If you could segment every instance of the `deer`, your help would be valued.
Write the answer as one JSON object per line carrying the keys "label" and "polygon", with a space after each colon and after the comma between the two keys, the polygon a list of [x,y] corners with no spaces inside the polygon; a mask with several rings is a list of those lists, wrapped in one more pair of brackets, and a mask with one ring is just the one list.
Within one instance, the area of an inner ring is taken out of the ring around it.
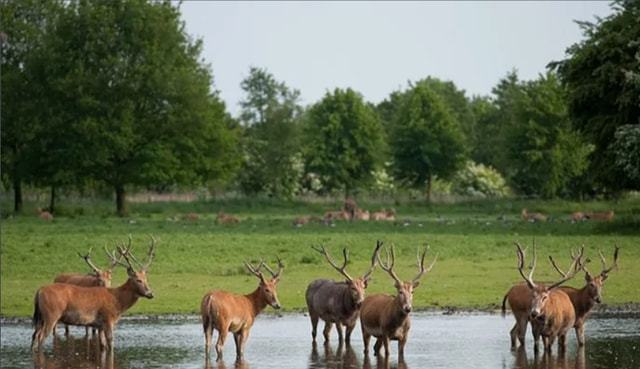
{"label": "deer", "polygon": [[576,223],[578,222],[587,220],[587,216],[583,212],[577,211],[578,212],[574,212],[570,215],[570,219],[571,223]]}
{"label": "deer", "polygon": [[[236,347],[237,360],[242,361],[244,349],[251,328],[258,314],[268,305],[276,309],[281,309],[277,294],[277,288],[284,266],[282,262],[278,257],[278,271],[275,272],[262,260],[256,268],[248,262],[244,263],[249,272],[258,278],[260,284],[252,293],[244,295],[218,290],[208,292],[203,298],[201,304],[201,316],[205,339],[205,352],[208,359],[212,343],[212,335],[214,329],[218,331],[218,338],[215,347],[218,361],[222,361],[223,349],[227,335],[230,330],[233,334]],[[260,269],[265,268],[272,276],[270,280],[265,278]]]}
{"label": "deer", "polygon": [[41,208],[37,208],[36,210],[40,219],[47,221],[52,221],[54,218],[52,213],[48,211]]}
{"label": "deer", "polygon": [[[599,250],[600,261],[601,259],[602,269],[600,273],[594,277],[587,269],[585,264],[582,269],[585,271],[585,285],[580,289],[567,286],[560,287],[569,297],[574,308],[576,317],[574,326],[577,340],[579,346],[585,346],[584,328],[586,320],[595,304],[600,304],[602,301],[602,290],[604,283],[607,279],[610,272],[614,269],[618,268],[617,264],[619,252],[619,247],[615,245],[613,264],[608,267],[604,255]],[[554,268],[563,278],[566,274],[558,268],[556,264],[552,262]]]}
{"label": "deer", "polygon": [[359,220],[368,221],[370,220],[370,212],[366,210],[360,209],[356,209],[355,215],[355,219]]}
{"label": "deer", "polygon": [[195,222],[199,220],[200,218],[199,214],[195,213],[191,212],[193,213],[188,213],[182,216],[183,220]]}
{"label": "deer", "polygon": [[585,217],[590,220],[602,221],[606,221],[609,222],[613,220],[614,216],[615,215],[613,210],[608,210],[610,211],[602,212],[589,212],[585,213]]}
{"label": "deer", "polygon": [[328,223],[337,220],[351,220],[350,213],[344,210],[339,210],[337,211],[329,211],[325,212],[323,219],[325,223]]}
{"label": "deer", "polygon": [[[539,352],[539,337],[542,335],[545,352],[551,352],[551,348],[557,337],[559,349],[563,353],[566,349],[566,332],[574,326],[576,315],[572,304],[568,295],[558,287],[575,276],[578,271],[582,269],[583,265],[582,259],[584,247],[574,257],[570,267],[562,279],[549,285],[537,284],[532,280],[536,265],[535,245],[529,274],[525,275],[524,270],[525,254],[520,244],[516,242],[519,272],[531,292],[529,315],[534,339],[534,351]],[[554,265],[552,257],[550,259]]]}
{"label": "deer", "polygon": [[522,208],[521,216],[523,220],[534,223],[537,222],[546,222],[547,220],[547,216],[541,213],[536,212],[530,213],[528,212],[526,208],[524,208],[523,210]]}
{"label": "deer", "polygon": [[[155,254],[155,240],[152,236],[146,263],[142,264],[131,253],[131,244],[127,247],[121,246],[117,247],[120,256],[124,258],[126,263],[118,262],[127,268],[128,280],[120,286],[115,288],[99,287],[85,287],[68,284],[56,283],[40,287],[35,295],[34,304],[33,324],[35,330],[32,336],[31,350],[35,352],[41,351],[44,340],[50,335],[55,325],[59,322],[71,325],[81,325],[95,327],[102,331],[101,340],[101,347],[113,352],[113,333],[115,326],[122,314],[135,304],[141,296],[151,300],[154,295],[147,281],[147,272]],[[133,262],[139,266],[138,270],[134,267]]]}
{"label": "deer", "polygon": [[[89,266],[92,270],[94,272],[89,274],[73,273],[65,273],[55,276],[54,283],[65,283],[85,287],[111,287],[112,273],[113,269],[118,265],[119,259],[110,253],[104,248],[110,260],[110,264],[108,268],[104,270],[97,267],[90,259],[92,249],[91,247],[86,255],[78,254]],[[69,336],[69,327],[65,323],[65,336]],[[89,328],[86,326],[86,335],[88,335]],[[55,332],[55,326],[53,331]]]}
{"label": "deer", "polygon": [[408,335],[411,325],[410,314],[412,310],[413,293],[420,283],[420,279],[432,269],[437,259],[437,255],[426,269],[424,263],[427,251],[426,247],[421,256],[418,251],[417,258],[418,273],[411,281],[402,281],[397,275],[393,269],[395,262],[395,254],[393,244],[390,253],[386,248],[387,259],[386,263],[378,258],[378,265],[393,279],[397,294],[393,296],[382,294],[377,294],[366,297],[363,302],[360,311],[360,320],[364,344],[364,354],[368,355],[370,338],[374,336],[377,340],[374,346],[374,355],[378,355],[381,345],[385,350],[385,357],[389,358],[389,346],[390,340],[398,340],[398,357],[404,357],[404,348],[408,339]]}
{"label": "deer", "polygon": [[376,212],[371,213],[370,218],[371,220],[378,221],[395,221],[396,219],[396,214],[395,209],[383,209],[382,211]]}
{"label": "deer", "polygon": [[236,217],[230,214],[226,214],[221,210],[217,213],[216,223],[221,224],[236,224],[240,222],[240,220]]}
{"label": "deer", "polygon": [[356,212],[358,208],[356,201],[351,197],[347,197],[344,202],[343,209],[348,215],[349,220],[353,221],[352,220],[356,219]]}
{"label": "deer", "polygon": [[293,226],[300,227],[311,222],[319,222],[320,218],[316,216],[309,215],[306,215],[295,218],[293,222]]}
{"label": "deer", "polygon": [[[343,249],[344,262],[342,266],[337,265],[324,246],[311,247],[316,251],[323,255],[329,264],[345,278],[344,283],[325,279],[318,279],[311,282],[306,289],[305,297],[312,326],[312,341],[316,343],[317,327],[320,318],[326,323],[323,332],[325,343],[329,343],[329,335],[333,324],[335,324],[340,344],[344,341],[349,345],[351,334],[357,322],[358,313],[364,299],[369,280],[376,266],[379,252],[382,245],[382,241],[377,241],[376,247],[373,253],[370,266],[363,276],[354,279],[347,273],[346,268],[349,258],[347,248]],[[343,338],[342,325],[345,325],[345,335]]]}

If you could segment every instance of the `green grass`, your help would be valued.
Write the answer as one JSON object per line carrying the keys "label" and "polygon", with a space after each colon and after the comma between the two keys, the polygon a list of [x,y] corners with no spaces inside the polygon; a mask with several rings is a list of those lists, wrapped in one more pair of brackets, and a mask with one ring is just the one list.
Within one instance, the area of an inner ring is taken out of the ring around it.
{"label": "green grass", "polygon": [[[405,280],[416,274],[415,260],[416,248],[428,242],[433,253],[438,253],[438,262],[415,294],[415,305],[419,307],[498,307],[508,286],[520,280],[515,265],[514,239],[529,245],[535,237],[539,255],[536,279],[547,280],[556,278],[546,258],[550,253],[566,265],[570,248],[585,244],[589,256],[596,258],[596,250],[601,247],[610,259],[614,243],[621,247],[620,270],[612,273],[605,286],[604,299],[609,305],[640,301],[640,290],[635,285],[640,279],[640,201],[635,199],[612,203],[603,202],[573,203],[560,201],[542,202],[501,200],[431,205],[417,202],[359,204],[370,209],[394,206],[398,212],[399,223],[376,222],[338,223],[333,228],[318,223],[295,229],[290,223],[297,214],[320,214],[326,210],[339,207],[338,203],[231,200],[218,202],[132,204],[130,217],[123,219],[111,216],[111,202],[86,202],[63,205],[53,222],[47,224],[26,210],[26,215],[2,220],[1,311],[2,316],[28,316],[32,313],[33,296],[38,287],[50,283],[59,272],[87,271],[76,251],[85,251],[91,246],[98,250],[105,245],[111,246],[132,234],[136,255],[144,256],[150,233],[159,240],[156,259],[149,273],[149,282],[156,296],[154,300],[140,300],[128,314],[194,313],[198,310],[201,297],[210,289],[224,289],[240,293],[252,292],[258,282],[241,267],[244,260],[257,260],[262,257],[273,263],[277,254],[285,261],[286,267],[278,292],[285,310],[304,309],[304,290],[310,281],[318,277],[335,278],[339,277],[310,246],[323,243],[339,258],[341,247],[349,246],[352,261],[348,269],[353,275],[365,272],[377,238],[396,245],[398,274]],[[615,222],[569,224],[568,213],[577,210],[616,210]],[[551,214],[555,220],[542,224],[524,223],[518,217],[522,207]],[[393,292],[391,279],[378,268],[367,293]],[[223,226],[214,224],[215,214],[221,208],[240,217],[244,221],[237,225]],[[196,222],[170,219],[188,212],[198,212],[202,218]],[[118,268],[113,285],[121,284],[126,277],[125,270]],[[106,261],[102,254],[95,254],[94,259],[104,265]],[[570,285],[580,286],[583,282],[580,275]],[[597,259],[591,265],[592,271],[600,271]]]}

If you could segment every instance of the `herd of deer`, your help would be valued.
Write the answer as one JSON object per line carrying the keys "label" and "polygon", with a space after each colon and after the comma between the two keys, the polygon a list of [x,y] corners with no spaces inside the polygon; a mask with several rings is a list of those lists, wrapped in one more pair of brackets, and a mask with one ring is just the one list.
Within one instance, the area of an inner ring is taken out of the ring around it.
{"label": "herd of deer", "polygon": [[[318,278],[308,285],[305,296],[312,329],[312,341],[316,342],[317,328],[320,319],[325,322],[323,333],[325,344],[329,341],[331,329],[335,324],[340,344],[350,344],[350,337],[359,319],[366,353],[367,355],[371,337],[375,337],[374,355],[378,355],[384,346],[384,357],[388,359],[390,340],[398,341],[398,355],[402,358],[410,329],[413,295],[422,277],[432,269],[438,256],[425,268],[426,249],[417,255],[418,274],[408,282],[400,279],[394,270],[395,258],[394,246],[385,249],[386,261],[379,256],[384,243],[377,241],[369,267],[362,276],[354,278],[345,270],[350,259],[348,250],[343,248],[343,264],[338,265],[324,246],[312,247],[344,278],[344,282]],[[113,330],[121,315],[143,297],[150,299],[155,296],[148,284],[146,274],[155,254],[155,241],[152,237],[146,262],[141,264],[132,253],[131,236],[128,245],[117,245],[115,251],[105,250],[109,259],[109,267],[103,271],[91,261],[90,254],[80,255],[92,269],[92,274],[62,274],[56,277],[54,283],[40,288],[35,295],[33,320],[35,331],[32,337],[32,350],[41,350],[43,342],[54,330],[58,323],[85,327],[97,329],[101,347],[113,351]],[[512,347],[516,347],[516,339],[523,345],[528,322],[532,327],[534,350],[538,351],[538,340],[542,337],[545,351],[549,351],[557,337],[560,351],[566,347],[566,333],[574,327],[579,345],[584,345],[584,326],[586,318],[595,304],[601,302],[602,287],[610,271],[617,267],[619,248],[615,247],[613,264],[607,268],[604,256],[600,253],[603,268],[599,275],[594,276],[587,269],[584,247],[571,255],[572,261],[567,271],[562,271],[550,255],[549,261],[562,278],[554,283],[534,282],[533,275],[536,265],[535,243],[529,273],[525,274],[525,250],[516,242],[519,273],[526,282],[512,286],[501,303],[504,316],[507,300],[517,321],[510,333]],[[201,301],[201,316],[205,339],[205,353],[208,358],[211,350],[213,330],[219,331],[215,348],[218,360],[222,359],[223,347],[229,331],[233,334],[238,361],[242,358],[250,330],[258,314],[268,306],[278,310],[281,306],[277,294],[277,287],[284,269],[284,263],[278,258],[278,268],[276,272],[263,261],[256,265],[245,262],[246,269],[259,280],[258,287],[251,293],[243,295],[217,289],[206,294]],[[395,297],[384,294],[365,295],[372,274],[377,265],[391,277],[396,291]],[[128,277],[125,283],[116,288],[110,288],[113,269],[119,265],[126,267]],[[586,285],[581,289],[560,286],[584,270]],[[263,270],[268,272],[271,277],[265,277]]]}
{"label": "herd of deer", "polygon": [[[612,221],[615,214],[613,210],[602,212],[585,212],[577,211],[572,213],[569,217],[569,221],[573,223],[590,220],[597,221]],[[521,212],[521,218],[526,221],[534,223],[537,222],[545,222],[549,220],[549,216],[539,212],[529,212],[525,207]]]}

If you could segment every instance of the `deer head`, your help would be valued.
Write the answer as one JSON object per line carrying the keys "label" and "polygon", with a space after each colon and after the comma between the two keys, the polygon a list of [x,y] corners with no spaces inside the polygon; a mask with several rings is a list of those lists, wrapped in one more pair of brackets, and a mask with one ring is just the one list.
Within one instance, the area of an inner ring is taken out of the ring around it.
{"label": "deer head", "polygon": [[[154,297],[153,293],[148,284],[146,273],[155,255],[155,245],[156,241],[152,236],[148,253],[147,260],[144,264],[139,262],[132,253],[132,240],[130,235],[129,238],[128,246],[120,245],[117,247],[119,255],[125,260],[126,264],[119,261],[117,261],[127,269],[128,279],[133,284],[138,295],[143,296],[150,299]],[[134,267],[134,263],[138,265],[138,270]]]}
{"label": "deer head", "polygon": [[[254,274],[260,281],[259,288],[261,294],[267,303],[275,309],[281,309],[277,294],[277,288],[284,266],[281,259],[278,256],[278,271],[274,272],[263,260],[256,268],[247,262],[244,263],[250,273]],[[260,269],[264,267],[272,276],[271,280],[266,279]]]}

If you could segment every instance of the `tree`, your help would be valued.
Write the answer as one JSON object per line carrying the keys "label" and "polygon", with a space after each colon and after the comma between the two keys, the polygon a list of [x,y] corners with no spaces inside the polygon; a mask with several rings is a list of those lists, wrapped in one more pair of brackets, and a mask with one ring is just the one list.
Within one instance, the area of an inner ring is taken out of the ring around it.
{"label": "tree", "polygon": [[471,99],[470,106],[474,119],[474,127],[470,141],[470,155],[475,162],[495,167],[498,164],[501,153],[500,137],[502,120],[499,109],[490,97],[483,97],[477,96]]}
{"label": "tree", "polygon": [[640,188],[640,125],[636,124],[637,125],[625,125],[618,127],[615,133],[615,140],[612,147],[615,157],[615,164],[629,179],[633,184],[634,188]]}
{"label": "tree", "polygon": [[199,62],[202,45],[200,40],[192,41],[186,32],[178,10],[168,2],[152,2],[133,0],[102,2],[71,1],[47,42],[47,46],[57,51],[44,70],[50,104],[62,118],[56,123],[65,128],[67,145],[60,154],[81,163],[79,170],[88,177],[104,182],[115,190],[118,215],[126,214],[126,187],[131,185],[146,186],[162,184],[205,182],[212,179],[230,177],[237,166],[237,132],[217,93],[211,91],[212,79],[209,67]]}
{"label": "tree", "polygon": [[290,89],[283,83],[277,81],[267,70],[252,67],[248,76],[242,81],[241,85],[246,94],[245,99],[241,102],[242,110],[240,114],[240,122],[246,127],[244,138],[244,160],[242,169],[240,173],[240,185],[244,192],[250,194],[265,192],[270,196],[285,197],[293,195],[297,188],[302,172],[299,167],[300,155],[300,141],[301,131],[299,125],[299,119],[302,109],[299,105],[299,91]]}
{"label": "tree", "polygon": [[381,157],[385,150],[381,123],[372,107],[364,103],[362,96],[351,89],[336,89],[331,93],[326,93],[322,100],[311,107],[308,111],[306,118],[305,134],[307,141],[305,156],[306,170],[320,175],[324,190],[330,191],[339,190],[344,191],[345,197],[350,195],[353,191],[372,180],[373,173],[381,161]]}
{"label": "tree", "polygon": [[397,111],[394,122],[391,137],[391,148],[395,177],[411,187],[420,188],[426,188],[427,198],[430,202],[433,175],[446,179],[451,177],[464,163],[465,155],[464,137],[459,123],[454,117],[441,98],[432,88],[429,83],[418,82],[407,91]]}
{"label": "tree", "polygon": [[503,149],[505,155],[501,161],[504,173],[510,182],[520,193],[548,198],[567,194],[570,181],[584,172],[588,164],[587,157],[591,149],[582,139],[580,135],[572,129],[567,110],[566,95],[555,74],[549,73],[541,76],[536,80],[517,84],[519,92],[513,94],[514,99],[509,101],[509,106],[501,108],[506,110],[504,116],[512,118],[504,128]]}
{"label": "tree", "polygon": [[595,22],[578,22],[582,29],[586,39],[567,48],[568,59],[553,63],[549,66],[557,68],[561,80],[568,90],[569,96],[569,110],[574,126],[596,147],[590,157],[591,162],[590,169],[598,183],[610,191],[617,191],[628,188],[638,189],[638,182],[634,182],[620,166],[615,165],[616,157],[612,145],[617,127],[629,124],[636,125],[640,124],[640,83],[638,83],[637,74],[640,68],[640,3],[632,0],[619,0],[614,3],[614,13]]}
{"label": "tree", "polygon": [[56,22],[62,8],[62,2],[54,0],[44,1],[11,1],[1,0],[0,5],[0,31],[6,35],[6,40],[2,40],[1,73],[2,98],[0,110],[2,114],[2,178],[5,183],[10,183],[14,193],[14,212],[20,212],[23,206],[22,193],[23,182],[32,182],[35,171],[33,167],[38,161],[33,149],[38,145],[37,132],[43,123],[42,117],[40,113],[42,105],[37,95],[42,91],[41,81],[32,72],[34,60],[43,55],[43,40],[51,24]]}

